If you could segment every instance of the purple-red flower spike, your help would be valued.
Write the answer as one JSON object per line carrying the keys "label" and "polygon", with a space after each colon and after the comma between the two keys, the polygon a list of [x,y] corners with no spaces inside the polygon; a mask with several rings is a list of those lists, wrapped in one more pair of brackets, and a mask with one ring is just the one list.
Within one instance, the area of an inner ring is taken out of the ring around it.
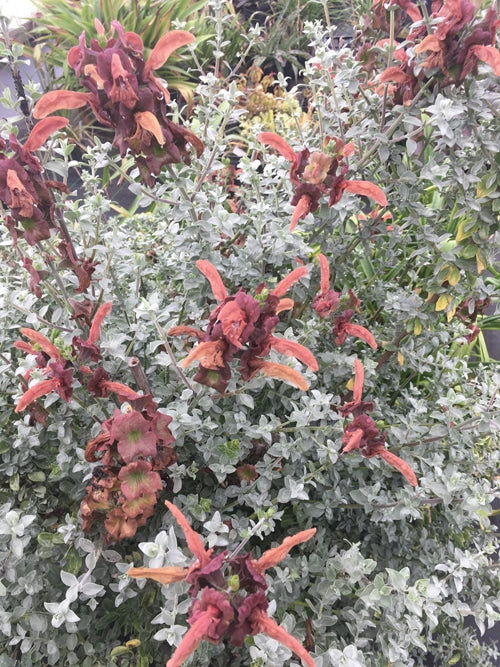
{"label": "purple-red flower spike", "polygon": [[[153,71],[163,65],[173,51],[194,41],[194,35],[183,30],[174,30],[161,37],[145,62],[142,38],[134,32],[125,32],[119,21],[113,21],[112,26],[118,35],[101,46],[97,40],[92,40],[89,48],[86,44],[85,33],[80,36],[79,44],[71,48],[68,54],[68,62],[88,91],[51,91],[42,96],[35,106],[33,111],[35,118],[43,118],[60,109],[76,109],[89,105],[100,123],[115,130],[114,143],[123,157],[129,150],[133,155],[144,179],[151,186],[164,165],[181,162],[190,163],[189,145],[193,147],[199,157],[203,150],[203,142],[188,129],[171,121],[167,116],[170,96],[162,81],[153,75]],[[98,23],[96,29],[103,43],[104,30],[102,24]]]}
{"label": "purple-red flower spike", "polygon": [[320,293],[313,299],[313,308],[320,317],[325,318],[327,317],[337,309],[340,302],[341,293],[335,291],[330,288],[330,273],[328,261],[324,255],[320,253],[318,258],[320,269]]}

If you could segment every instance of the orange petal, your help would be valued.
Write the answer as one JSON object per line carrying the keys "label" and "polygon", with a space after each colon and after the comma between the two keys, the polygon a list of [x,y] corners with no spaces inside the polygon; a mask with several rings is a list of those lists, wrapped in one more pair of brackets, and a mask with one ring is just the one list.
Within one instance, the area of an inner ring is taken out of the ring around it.
{"label": "orange petal", "polygon": [[255,371],[260,370],[266,375],[273,378],[283,380],[302,390],[307,391],[310,386],[302,375],[290,367],[278,363],[263,361],[252,361],[252,367]]}
{"label": "orange petal", "polygon": [[96,31],[99,36],[103,36],[105,34],[105,30],[103,25],[100,20],[96,17],[94,19],[94,26]]}
{"label": "orange petal", "polygon": [[405,478],[412,486],[416,487],[418,483],[416,476],[414,472],[408,463],[404,461],[394,454],[383,448],[377,454],[382,458],[388,463],[402,474]]}
{"label": "orange petal", "polygon": [[287,556],[288,552],[295,546],[311,539],[316,532],[316,528],[312,528],[300,532],[292,536],[286,537],[279,546],[268,550],[256,561],[252,561],[255,568],[261,573],[270,567],[274,567]]}
{"label": "orange petal", "polygon": [[294,301],[290,298],[282,298],[277,306],[276,311],[277,314],[283,311],[287,310],[291,310],[294,306]]}
{"label": "orange petal", "polygon": [[277,338],[273,336],[271,338],[271,347],[280,353],[289,356],[294,357],[309,367],[312,371],[318,371],[318,364],[314,356],[308,348],[296,342],[283,338]]}
{"label": "orange petal", "polygon": [[105,380],[100,383],[107,390],[117,394],[117,395],[125,400],[133,400],[142,396],[136,392],[125,384],[118,382]]}
{"label": "orange petal", "polygon": [[101,305],[96,312],[92,322],[88,337],[87,342],[91,344],[95,344],[99,338],[101,329],[102,323],[104,319],[110,312],[112,308],[112,302],[108,302]]}
{"label": "orange petal", "polygon": [[205,334],[200,330],[193,327],[188,326],[184,325],[179,325],[170,328],[167,333],[168,335],[172,336],[187,335],[196,337],[199,341]]}
{"label": "orange petal", "polygon": [[208,609],[201,614],[195,622],[191,626],[183,637],[181,642],[170,659],[166,662],[166,667],[180,667],[185,660],[194,652],[205,636],[208,632],[212,623],[217,622],[217,618],[212,615]]}
{"label": "orange petal", "polygon": [[178,507],[169,501],[165,501],[166,506],[174,516],[174,517],[184,533],[188,547],[193,555],[196,557],[202,567],[208,563],[210,559],[210,552],[205,550],[201,537],[197,532],[193,530],[187,519]]}
{"label": "orange petal", "polygon": [[142,567],[138,568],[132,567],[127,571],[127,575],[134,578],[150,578],[162,584],[166,584],[183,581],[189,572],[189,568],[184,568],[177,566],[165,566],[167,567],[153,568]]}
{"label": "orange petal", "polygon": [[10,206],[13,208],[19,209],[19,214],[24,217],[29,218],[33,217],[33,211],[35,200],[31,194],[27,192],[24,185],[20,179],[16,171],[7,168],[6,180],[6,184],[11,196],[11,201]]}
{"label": "orange petal", "polygon": [[40,148],[45,142],[50,135],[66,126],[70,121],[64,117],[56,116],[50,118],[46,118],[37,123],[34,127],[24,145],[25,149],[31,152]]}
{"label": "orange petal", "polygon": [[369,197],[382,206],[387,206],[387,200],[383,191],[376,185],[368,181],[352,180],[347,180],[343,182],[343,189],[349,192]]}
{"label": "orange petal", "polygon": [[37,331],[27,328],[21,328],[21,333],[30,340],[30,342],[35,344],[51,358],[63,364],[65,360],[55,345],[52,344],[44,335]]}
{"label": "orange petal", "polygon": [[220,274],[212,263],[207,260],[199,260],[195,262],[197,267],[203,275],[207,278],[210,283],[214,297],[217,301],[223,301],[227,296],[227,291],[222,281]]}
{"label": "orange petal", "polygon": [[292,285],[303,277],[308,275],[308,269],[304,265],[293,270],[290,274],[280,281],[276,287],[271,293],[275,296],[281,297],[287,292]]}
{"label": "orange petal", "polygon": [[290,161],[294,161],[296,157],[296,153],[283,138],[274,133],[270,132],[263,132],[257,135],[257,140],[274,148],[285,158]]}
{"label": "orange petal", "polygon": [[307,195],[303,195],[299,200],[297,204],[294,209],[291,220],[290,224],[289,231],[293,231],[296,227],[299,220],[303,218],[309,213],[311,206],[311,198]]}
{"label": "orange petal", "polygon": [[301,643],[273,620],[267,616],[263,610],[259,609],[255,609],[251,616],[251,618],[255,625],[258,631],[266,634],[273,639],[279,642],[291,650],[304,662],[307,667],[315,667],[315,663],[313,659]]}
{"label": "orange petal", "polygon": [[226,343],[222,340],[215,341],[208,341],[200,343],[191,350],[191,352],[179,363],[184,369],[190,366],[193,362],[198,360],[204,367],[212,370],[216,370],[224,367],[223,353],[226,348]]}
{"label": "orange petal", "polygon": [[329,291],[330,287],[330,273],[328,261],[326,257],[321,253],[318,255],[318,259],[320,267],[320,290],[321,294],[325,294]]}
{"label": "orange petal", "polygon": [[148,111],[141,112],[134,113],[134,118],[139,126],[144,130],[148,131],[154,136],[158,143],[162,146],[164,145],[165,141],[160,123],[156,117],[152,112]]}
{"label": "orange petal", "polygon": [[359,449],[364,434],[363,429],[359,428],[354,431],[350,432],[345,432],[342,438],[343,448],[342,453],[347,453],[353,450]]}
{"label": "orange petal", "polygon": [[384,83],[386,82],[403,83],[407,83],[411,80],[411,76],[404,72],[398,67],[393,66],[388,68],[382,72],[379,78],[379,81]]}
{"label": "orange petal", "polygon": [[492,46],[478,45],[473,45],[469,50],[480,60],[487,63],[493,70],[496,76],[500,76],[500,52],[496,48]]}
{"label": "orange petal", "polygon": [[174,51],[181,47],[192,43],[195,39],[194,35],[184,30],[175,30],[167,33],[160,38],[151,52],[146,64],[145,69],[146,75],[149,71],[157,69],[162,66]]}
{"label": "orange petal", "polygon": [[402,9],[406,11],[406,12],[413,22],[421,21],[422,17],[421,13],[418,7],[414,3],[407,0],[400,0],[399,4]]}
{"label": "orange petal", "polygon": [[60,381],[56,378],[52,378],[39,382],[27,390],[21,398],[16,407],[14,412],[20,412],[26,408],[30,403],[43,396],[48,394],[55,389],[59,385]]}
{"label": "orange petal", "polygon": [[353,398],[354,402],[360,402],[362,395],[364,383],[364,367],[359,359],[355,359],[354,364],[355,379],[354,381]]}
{"label": "orange petal", "polygon": [[43,118],[55,111],[63,109],[73,109],[82,107],[89,103],[90,93],[76,92],[64,90],[55,90],[44,94],[37,102],[33,110],[33,116],[38,119]]}
{"label": "orange petal", "polygon": [[426,36],[414,49],[415,53],[419,54],[424,51],[428,51],[437,52],[443,50],[443,44],[435,35],[431,34]]}
{"label": "orange petal", "polygon": [[363,340],[373,349],[377,349],[378,346],[372,334],[364,327],[356,324],[346,323],[344,326],[345,331],[350,335],[354,336]]}

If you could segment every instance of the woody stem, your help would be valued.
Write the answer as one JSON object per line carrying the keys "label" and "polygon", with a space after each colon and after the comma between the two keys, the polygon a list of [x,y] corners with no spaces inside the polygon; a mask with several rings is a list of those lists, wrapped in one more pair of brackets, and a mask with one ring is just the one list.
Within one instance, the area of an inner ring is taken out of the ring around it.
{"label": "woody stem", "polygon": [[197,395],[194,389],[182,370],[179,366],[176,359],[172,349],[168,341],[166,333],[154,314],[152,314],[152,319],[165,347],[166,351],[172,362],[175,371],[181,380],[185,385],[193,394],[196,399]]}

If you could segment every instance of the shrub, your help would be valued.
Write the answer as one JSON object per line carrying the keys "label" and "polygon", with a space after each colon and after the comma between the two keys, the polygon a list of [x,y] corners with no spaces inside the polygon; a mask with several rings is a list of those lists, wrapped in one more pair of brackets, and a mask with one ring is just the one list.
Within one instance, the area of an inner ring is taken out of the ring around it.
{"label": "shrub", "polygon": [[[419,665],[431,654],[438,664],[493,665],[499,652],[476,637],[498,619],[498,584],[494,561],[496,542],[491,520],[498,460],[494,424],[498,409],[498,376],[482,342],[483,311],[494,299],[499,279],[492,266],[498,240],[498,172],[496,168],[497,51],[491,43],[492,10],[472,16],[465,1],[461,21],[451,21],[451,1],[420,21],[412,2],[372,14],[387,21],[388,40],[333,50],[320,22],[306,25],[313,55],[305,65],[309,111],[289,105],[290,121],[277,128],[237,123],[245,111],[242,86],[216,76],[219,60],[200,76],[192,112],[185,117],[154,77],[155,65],[189,36],[170,33],[145,61],[136,35],[113,25],[118,38],[97,56],[76,45],[68,60],[80,71],[87,89],[49,92],[35,102],[36,123],[26,138],[5,132],[0,149],[0,191],[6,226],[1,287],[1,580],[2,664],[170,665],[284,665],[298,657],[315,665]],[[85,105],[115,132],[113,145],[96,137],[78,156],[66,132],[72,121],[49,114]],[[127,181],[133,200],[125,206],[112,198],[116,180]],[[436,37],[444,60],[428,62],[429,36]],[[191,554],[177,541],[179,523]]]}

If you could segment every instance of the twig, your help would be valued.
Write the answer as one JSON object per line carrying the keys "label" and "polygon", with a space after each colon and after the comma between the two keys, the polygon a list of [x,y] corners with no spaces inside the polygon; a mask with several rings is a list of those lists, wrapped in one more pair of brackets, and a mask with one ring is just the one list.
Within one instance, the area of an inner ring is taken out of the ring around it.
{"label": "twig", "polygon": [[152,392],[149,382],[145,374],[144,370],[138,357],[131,357],[128,361],[128,365],[139,388],[146,394],[151,394]]}

